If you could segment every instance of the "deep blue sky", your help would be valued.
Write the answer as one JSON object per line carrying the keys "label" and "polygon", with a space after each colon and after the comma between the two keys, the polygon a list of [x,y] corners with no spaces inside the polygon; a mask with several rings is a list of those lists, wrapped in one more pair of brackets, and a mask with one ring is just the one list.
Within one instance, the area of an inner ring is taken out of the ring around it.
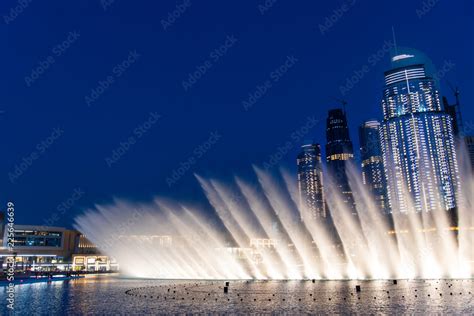
{"label": "deep blue sky", "polygon": [[[391,27],[395,27],[398,45],[413,47],[425,52],[439,69],[447,62],[453,65],[442,81],[441,93],[451,95],[443,80],[447,79],[460,87],[465,121],[473,122],[473,1],[441,1],[419,18],[424,1],[325,1],[274,1],[273,6],[261,14],[257,5],[265,1],[145,1],[109,0],[105,11],[100,1],[31,1],[16,17],[9,12],[19,4],[13,0],[3,0],[0,5],[2,16],[0,35],[2,39],[0,83],[0,136],[2,147],[0,158],[0,204],[5,205],[10,199],[16,203],[16,223],[43,224],[57,213],[58,206],[72,197],[75,189],[83,191],[78,200],[49,224],[70,226],[73,217],[85,207],[108,201],[114,196],[146,201],[157,194],[185,201],[201,201],[202,196],[193,174],[227,176],[249,173],[252,164],[263,164],[288,140],[293,146],[279,163],[293,168],[298,145],[290,134],[305,125],[308,117],[324,118],[328,109],[338,105],[332,98],[345,98],[348,102],[348,116],[351,126],[351,136],[357,148],[357,126],[365,119],[381,117],[380,101],[384,70],[389,66],[389,54],[373,65],[369,58],[393,38]],[[288,55],[297,60],[247,112],[241,104],[267,80],[274,80],[270,73],[286,62]],[[132,135],[138,141],[110,168],[105,159]],[[114,82],[88,107],[84,98],[108,76],[114,76]],[[366,64],[370,69],[343,97],[339,87]],[[183,163],[193,158],[192,167],[170,188],[165,180]],[[345,3],[350,7],[323,35],[318,27]],[[150,117],[150,111],[162,116],[139,140],[133,131]],[[182,83],[199,67],[205,67],[207,61],[210,66],[202,77],[186,91]],[[215,130],[221,137],[201,158],[194,149],[205,142]],[[114,67],[124,61],[133,50],[139,54],[138,59],[118,77]],[[8,176],[22,161],[37,153],[36,157],[12,184]],[[161,22],[182,3],[190,5],[165,30]],[[304,136],[324,143],[325,120]],[[237,39],[218,61],[210,54],[226,42],[226,38]],[[47,149],[42,145],[58,126],[62,131]],[[69,39],[71,45],[58,57],[57,45]],[[40,63],[49,67],[32,82],[32,70],[41,68]]]}

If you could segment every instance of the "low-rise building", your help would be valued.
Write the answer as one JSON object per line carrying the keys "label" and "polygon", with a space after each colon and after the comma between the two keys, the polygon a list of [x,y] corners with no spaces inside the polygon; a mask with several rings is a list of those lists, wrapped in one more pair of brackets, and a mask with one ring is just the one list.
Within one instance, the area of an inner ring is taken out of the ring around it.
{"label": "low-rise building", "polygon": [[105,271],[118,270],[118,264],[112,259],[107,256],[100,253],[95,245],[88,241],[86,237],[76,230],[67,229],[62,227],[25,225],[14,225],[14,244],[13,251],[9,251],[8,246],[7,230],[3,229],[4,233],[2,242],[0,248],[0,267],[5,267],[5,257],[15,257],[16,265],[17,270],[46,271],[62,270],[89,271]]}

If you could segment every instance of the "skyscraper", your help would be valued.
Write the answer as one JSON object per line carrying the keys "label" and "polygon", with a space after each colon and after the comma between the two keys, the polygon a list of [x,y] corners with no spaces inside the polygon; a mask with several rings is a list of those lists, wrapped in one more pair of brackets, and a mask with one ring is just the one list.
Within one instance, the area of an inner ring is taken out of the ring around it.
{"label": "skyscraper", "polygon": [[359,128],[360,153],[361,155],[362,179],[364,184],[373,197],[380,211],[384,213],[388,211],[388,202],[386,196],[386,186],[385,177],[382,159],[382,152],[380,144],[379,132],[380,128],[380,123],[374,119],[363,123]]}
{"label": "skyscraper", "polygon": [[466,136],[465,139],[466,146],[468,154],[470,159],[472,169],[474,172],[474,136]]}
{"label": "skyscraper", "polygon": [[453,209],[456,205],[456,190],[459,184],[459,178],[454,139],[453,122],[450,116],[444,112],[441,106],[437,84],[433,76],[434,72],[433,67],[426,56],[415,50],[405,49],[392,57],[392,68],[385,72],[385,86],[383,92],[382,103],[384,118],[381,128],[381,144],[383,160],[387,183],[387,195],[392,212],[407,212],[413,207],[415,212]]}
{"label": "skyscraper", "polygon": [[327,169],[332,180],[332,184],[335,189],[337,189],[338,193],[353,215],[357,215],[353,195],[349,183],[346,171],[349,162],[353,160],[353,145],[350,138],[346,115],[345,111],[341,109],[333,109],[328,112],[326,135],[327,140],[326,151]]}
{"label": "skyscraper", "polygon": [[460,107],[459,98],[459,91],[456,87],[456,89],[453,89],[455,98],[456,98],[456,103],[450,105],[447,97],[443,97],[443,101],[444,111],[449,114],[449,115],[453,121],[453,128],[454,136],[459,137],[465,136],[463,135],[463,130],[461,112],[459,108]]}
{"label": "skyscraper", "polygon": [[313,219],[326,218],[326,210],[323,187],[323,178],[321,152],[320,145],[312,142],[308,142],[301,147],[301,151],[298,155],[297,159],[298,173],[298,182],[300,198],[302,209],[305,214],[301,214],[302,220]]}

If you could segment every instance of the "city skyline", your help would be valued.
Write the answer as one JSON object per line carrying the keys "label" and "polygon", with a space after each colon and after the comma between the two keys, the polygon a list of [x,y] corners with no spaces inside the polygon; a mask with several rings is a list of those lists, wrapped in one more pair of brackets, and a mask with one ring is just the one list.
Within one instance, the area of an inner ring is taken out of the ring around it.
{"label": "city skyline", "polygon": [[[251,165],[285,166],[295,171],[294,160],[303,139],[312,138],[324,145],[326,111],[341,104],[334,98],[347,100],[346,109],[354,148],[358,148],[357,127],[368,118],[381,119],[380,98],[384,71],[389,63],[389,52],[393,47],[392,25],[399,45],[412,46],[428,54],[438,69],[442,95],[454,104],[454,97],[447,81],[460,89],[460,100],[466,127],[472,126],[474,114],[469,106],[473,98],[468,89],[472,80],[472,43],[462,40],[460,29],[470,29],[472,22],[468,17],[472,9],[468,3],[462,4],[463,11],[441,2],[427,12],[417,13],[423,4],[408,1],[390,9],[391,16],[375,17],[370,12],[386,10],[383,4],[354,3],[335,24],[326,22],[343,3],[308,5],[296,9],[280,2],[262,12],[254,6],[242,8],[218,6],[221,10],[201,22],[200,18],[210,7],[191,5],[170,25],[163,23],[176,6],[155,4],[151,10],[118,2],[106,7],[55,3],[54,7],[65,12],[61,17],[33,4],[8,24],[8,45],[3,53],[5,70],[1,128],[4,135],[15,132],[15,139],[5,139],[5,154],[0,165],[3,176],[0,186],[3,201],[11,199],[22,204],[17,223],[68,226],[73,218],[96,203],[110,201],[115,197],[146,201],[159,194],[204,204],[193,173],[204,174],[226,178],[237,172],[246,176],[251,173]],[[239,15],[253,24],[252,33],[241,27]],[[191,29],[207,34],[198,41],[186,33]],[[90,23],[84,24],[80,12],[94,13]],[[5,2],[3,6],[7,15],[14,3]],[[436,34],[437,42],[419,34]],[[119,23],[117,18],[127,16],[126,26]],[[397,19],[402,13],[406,17],[403,25]],[[371,21],[370,25],[360,24],[360,20]],[[26,165],[17,175],[16,168]],[[151,12],[162,13],[158,19]],[[239,155],[228,155],[237,149]],[[270,115],[272,124],[266,126]],[[274,30],[268,33],[269,24]],[[198,68],[206,70],[197,74]]]}
{"label": "city skyline", "polygon": [[28,315],[213,314],[468,314],[474,310],[474,104],[474,40],[474,1],[403,0],[393,1],[334,0],[293,2],[270,0],[238,2],[180,0],[139,2],[108,0],[60,1],[4,0],[0,2],[0,35],[4,44],[0,53],[0,245],[0,314]]}

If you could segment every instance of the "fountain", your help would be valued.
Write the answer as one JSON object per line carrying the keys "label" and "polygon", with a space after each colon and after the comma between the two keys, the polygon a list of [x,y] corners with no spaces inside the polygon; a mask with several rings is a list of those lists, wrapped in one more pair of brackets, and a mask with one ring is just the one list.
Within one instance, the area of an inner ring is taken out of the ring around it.
{"label": "fountain", "polygon": [[293,175],[282,169],[273,173],[254,167],[256,181],[250,182],[237,177],[225,182],[195,175],[213,209],[205,211],[162,198],[156,198],[153,202],[140,204],[119,200],[109,205],[97,205],[75,219],[75,227],[80,231],[104,253],[113,257],[119,262],[121,273],[131,277],[175,279],[401,279],[473,278],[474,273],[474,219],[474,179],[470,170],[462,173],[458,212],[441,210],[437,212],[394,212],[388,216],[381,213],[362,183],[356,167],[348,168],[348,177],[357,205],[357,216],[352,215],[332,185],[326,186],[328,207],[332,210],[330,220],[311,220],[304,218],[305,210],[299,206],[297,190]]}

